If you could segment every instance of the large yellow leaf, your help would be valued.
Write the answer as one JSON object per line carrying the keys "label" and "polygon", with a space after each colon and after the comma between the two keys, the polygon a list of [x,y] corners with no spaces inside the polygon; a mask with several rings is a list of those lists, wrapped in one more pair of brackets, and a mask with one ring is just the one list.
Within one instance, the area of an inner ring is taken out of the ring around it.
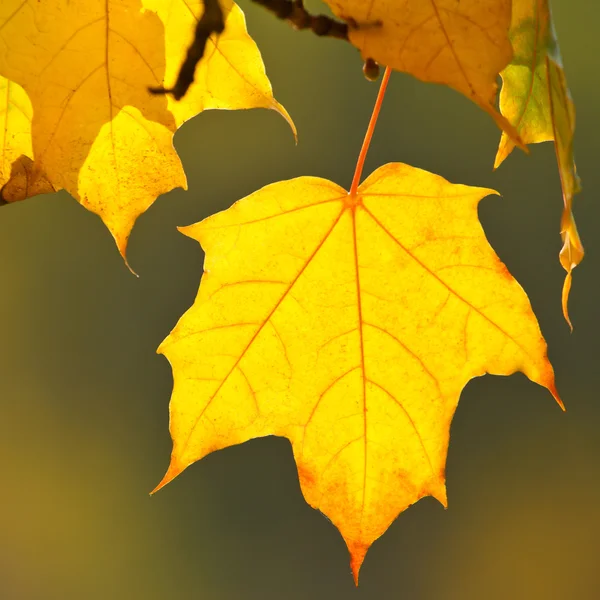
{"label": "large yellow leaf", "polygon": [[383,65],[409,73],[422,80],[447,85],[464,94],[493,117],[498,126],[520,145],[520,139],[515,129],[495,108],[498,73],[511,61],[512,51],[508,36],[511,16],[511,0],[373,0],[369,3],[362,0],[325,0],[335,14],[344,19],[352,19],[360,25],[380,23],[380,25],[350,31],[350,40],[360,51],[364,58],[371,58]]}
{"label": "large yellow leaf", "polygon": [[[584,251],[572,211],[573,196],[580,190],[580,181],[577,175],[573,152],[573,138],[575,126],[575,108],[567,85],[557,40],[552,21],[548,0],[514,0],[510,35],[514,50],[514,56],[510,65],[501,73],[503,84],[500,96],[500,110],[516,128],[525,144],[554,140],[563,193],[564,207],[561,223],[563,246],[560,252],[560,260],[567,273],[563,290],[563,313],[570,326],[567,305],[573,268],[583,260]],[[503,133],[495,161],[495,167],[499,166],[515,146],[509,137]]]}
{"label": "large yellow leaf", "polygon": [[445,467],[450,425],[462,389],[471,378],[487,373],[506,374],[521,371],[557,396],[545,343],[527,297],[488,244],[477,217],[477,202],[493,190],[451,184],[440,177],[400,163],[380,167],[352,195],[328,180],[306,177],[269,185],[225,210],[183,231],[200,242],[206,253],[204,272],[196,301],[158,350],[168,357],[175,377],[170,409],[170,427],[174,445],[171,462],[160,488],[195,461],[220,448],[270,434],[288,437],[292,444],[304,495],[309,504],[325,513],[340,530],[348,546],[355,578],[369,546],[383,533],[402,509],[430,494],[446,505]]}
{"label": "large yellow leaf", "polygon": [[[244,18],[238,7],[230,1],[225,3],[226,29],[217,41],[209,41],[206,55],[198,69],[198,82],[180,104],[164,96],[152,96],[147,87],[170,83],[180,65],[202,3],[181,0],[90,0],[85,2],[20,0],[3,0],[0,6],[0,75],[22,86],[30,99],[34,115],[31,127],[33,160],[32,171],[43,174],[53,189],[65,188],[86,207],[101,216],[115,238],[120,251],[124,256],[130,231],[137,217],[148,208],[158,195],[186,184],[184,172],[172,145],[173,133],[185,120],[207,108],[235,108],[266,107],[275,109],[289,119],[283,108],[275,101],[256,46],[246,32]],[[29,125],[16,123],[10,125],[12,134],[27,137]],[[29,188],[22,197],[32,196],[35,192]]]}

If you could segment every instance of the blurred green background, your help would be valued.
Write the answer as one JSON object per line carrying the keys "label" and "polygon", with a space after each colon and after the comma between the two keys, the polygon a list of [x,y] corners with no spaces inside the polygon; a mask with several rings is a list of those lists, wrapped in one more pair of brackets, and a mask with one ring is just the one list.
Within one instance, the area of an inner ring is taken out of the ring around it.
{"label": "blurred green background", "polygon": [[107,229],[65,193],[33,199],[0,209],[0,339],[3,347],[0,363],[0,599],[5,600],[168,600],[307,599],[580,600],[600,598],[600,406],[599,277],[600,106],[600,4],[586,0],[554,0],[554,13],[568,78],[577,109],[576,155],[585,190],[576,198],[576,216],[588,255],[575,273],[570,309],[576,331],[571,335],[561,315],[560,294],[564,273],[558,262],[561,192],[552,144],[534,146],[530,157],[516,151],[496,173],[491,170],[499,135],[491,119],[458,93],[394,73],[364,173],[392,160],[405,162],[440,174],[453,182],[497,188],[504,196],[484,199],[479,212],[491,244],[529,294],[547,341],[567,413],[561,413],[548,392],[520,376],[478,378],[466,386],[453,424],[447,471],[449,510],[428,497],[406,511],[371,549],[362,570],[360,588],[354,589],[344,543],[332,524],[303,502],[288,441],[271,437],[217,452],[196,464],[154,497],[147,495],[163,475],[169,460],[168,405],[172,382],[168,362],[154,351],[195,298],[204,259],[198,244],[176,232],[176,226],[194,223],[273,181],[304,175],[318,175],[348,187],[378,86],[364,80],[358,53],[347,45],[293,30],[247,0],[241,0],[250,30],[260,46],[277,98],[286,106],[299,128],[298,147],[283,119],[272,111],[206,112],[185,125],[174,139],[189,178],[189,192],[177,190],[160,198],[134,228],[128,256],[139,280],[124,267]]}

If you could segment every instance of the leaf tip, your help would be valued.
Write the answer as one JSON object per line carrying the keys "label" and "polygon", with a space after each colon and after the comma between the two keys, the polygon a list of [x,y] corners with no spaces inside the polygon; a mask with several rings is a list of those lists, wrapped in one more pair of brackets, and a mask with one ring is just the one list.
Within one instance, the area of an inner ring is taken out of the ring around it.
{"label": "leaf tip", "polygon": [[137,278],[139,278],[139,274],[133,270],[128,261],[125,255],[121,253],[121,255],[124,261],[126,267],[127,267],[131,274],[132,274]]}
{"label": "leaf tip", "polygon": [[554,380],[552,380],[546,387],[550,392],[563,412],[566,412],[566,408],[563,402],[558,393]]}
{"label": "leaf tip", "polygon": [[500,143],[495,157],[493,168],[494,171],[498,169],[515,147],[514,143],[506,133],[502,132]]}
{"label": "leaf tip", "polygon": [[[497,111],[495,107],[487,103],[478,103],[494,120],[503,133],[503,137],[506,136],[507,142],[511,145],[509,149],[501,160],[516,146],[522,150],[527,154],[531,153],[528,148],[517,129],[504,115]],[[502,137],[501,139],[501,145],[498,151],[499,155],[502,145]]]}
{"label": "leaf tip", "polygon": [[286,121],[290,127],[292,131],[296,146],[298,143],[298,136],[297,129],[293,120],[285,108],[280,103],[273,99],[273,103],[271,108],[280,114]]}
{"label": "leaf tip", "polygon": [[431,490],[431,496],[440,502],[446,510],[448,506],[447,493],[446,487],[444,482],[442,481],[440,485],[436,485],[434,489]]}
{"label": "leaf tip", "polygon": [[572,272],[568,271],[566,275],[563,286],[561,299],[563,315],[566,321],[570,328],[570,332],[573,333],[573,327],[568,311],[568,300],[570,292],[572,281]]}
{"label": "leaf tip", "polygon": [[168,468],[164,476],[157,486],[150,492],[150,495],[153,495],[169,483],[183,471],[184,469],[172,457]]}
{"label": "leaf tip", "polygon": [[195,224],[183,226],[179,226],[177,227],[177,231],[184,235],[193,239],[197,239],[194,235],[194,229],[195,225],[199,225],[197,223]]}
{"label": "leaf tip", "polygon": [[350,555],[350,564],[354,581],[356,587],[358,587],[360,570],[369,547],[369,545],[361,542],[347,542]]}
{"label": "leaf tip", "polygon": [[126,254],[127,239],[122,246],[116,238],[118,250],[123,260],[125,265],[132,275],[139,279],[139,275],[134,271],[129,263]]}
{"label": "leaf tip", "polygon": [[[108,228],[116,244],[119,253],[123,260],[126,267],[134,276],[139,278],[139,276],[132,268],[127,259],[127,250],[130,234],[133,227],[133,222],[127,222],[124,224],[117,222],[116,223],[104,217],[104,215],[99,215],[107,228]],[[90,209],[85,202],[81,202],[86,208]]]}
{"label": "leaf tip", "polygon": [[164,348],[166,341],[167,343],[168,337],[164,339],[157,348],[156,350],[156,354],[159,355],[165,355]]}
{"label": "leaf tip", "polygon": [[563,214],[561,224],[561,235],[563,239],[563,246],[559,254],[559,259],[561,264],[567,273],[564,282],[561,296],[561,300],[563,315],[572,333],[573,331],[573,326],[568,313],[568,303],[572,282],[572,271],[583,259],[585,252],[579,236],[573,215],[568,205]]}

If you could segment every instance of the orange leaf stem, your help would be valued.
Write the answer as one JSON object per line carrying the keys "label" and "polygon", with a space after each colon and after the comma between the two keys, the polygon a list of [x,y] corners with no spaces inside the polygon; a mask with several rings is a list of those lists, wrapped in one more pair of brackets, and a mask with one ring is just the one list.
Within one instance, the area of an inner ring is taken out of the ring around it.
{"label": "orange leaf stem", "polygon": [[391,67],[386,67],[375,104],[363,143],[358,159],[349,193],[350,197],[356,195],[363,169],[365,161],[383,101],[386,91],[391,72]]}

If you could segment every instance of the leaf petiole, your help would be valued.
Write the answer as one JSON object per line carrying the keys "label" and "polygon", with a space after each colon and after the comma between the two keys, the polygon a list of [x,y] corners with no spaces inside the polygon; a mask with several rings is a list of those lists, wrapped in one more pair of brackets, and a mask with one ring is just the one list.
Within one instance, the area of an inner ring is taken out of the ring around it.
{"label": "leaf petiole", "polygon": [[349,193],[349,196],[355,196],[359,185],[365,161],[383,102],[391,72],[391,67],[386,67],[375,104],[358,159]]}

